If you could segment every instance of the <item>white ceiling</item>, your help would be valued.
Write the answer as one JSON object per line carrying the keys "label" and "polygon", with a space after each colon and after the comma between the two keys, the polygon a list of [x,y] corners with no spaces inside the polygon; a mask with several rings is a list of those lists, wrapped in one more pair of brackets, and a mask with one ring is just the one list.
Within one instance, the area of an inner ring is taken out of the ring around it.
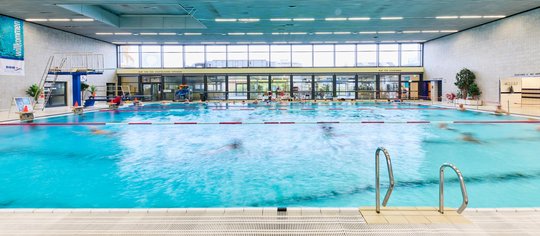
{"label": "white ceiling", "polygon": [[[355,42],[426,41],[449,34],[454,30],[462,30],[498,19],[485,16],[507,16],[535,8],[540,7],[540,0],[358,0],[354,1],[302,0],[291,1],[283,0],[151,0],[142,1],[112,0],[93,0],[89,1],[77,0],[0,0],[0,14],[6,15],[22,19],[94,18],[94,22],[36,22],[44,25],[106,41],[122,43],[133,42],[163,43],[168,42],[193,43],[294,42],[308,43],[313,42]],[[258,19],[258,22],[216,22],[215,19],[247,19]],[[314,18],[314,21],[269,21],[276,18]],[[356,17],[367,17],[371,20],[361,20],[329,21],[325,18],[353,18]],[[139,33],[174,33],[174,35],[143,35]],[[382,17],[403,17],[403,20],[381,20]],[[458,19],[437,19],[438,16],[458,16]],[[481,18],[463,18],[463,16],[484,16]],[[121,34],[105,35],[95,33],[125,33]],[[198,32],[202,35],[192,35]]]}

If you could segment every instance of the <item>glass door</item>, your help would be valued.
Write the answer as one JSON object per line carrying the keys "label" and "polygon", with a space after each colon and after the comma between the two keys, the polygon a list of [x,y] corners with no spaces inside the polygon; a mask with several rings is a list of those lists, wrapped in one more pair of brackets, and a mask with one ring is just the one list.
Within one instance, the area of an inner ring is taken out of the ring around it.
{"label": "glass door", "polygon": [[144,83],[142,84],[143,90],[143,100],[146,101],[157,101],[161,100],[161,84],[159,83]]}
{"label": "glass door", "polygon": [[401,98],[404,99],[408,99],[417,100],[419,97],[419,75],[415,74],[413,75],[402,75],[401,80]]}

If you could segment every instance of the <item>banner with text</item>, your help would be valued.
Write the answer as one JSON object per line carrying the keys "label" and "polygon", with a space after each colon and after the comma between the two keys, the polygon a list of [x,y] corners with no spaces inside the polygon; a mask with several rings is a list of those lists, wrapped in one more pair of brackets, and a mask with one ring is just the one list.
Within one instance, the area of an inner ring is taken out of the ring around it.
{"label": "banner with text", "polygon": [[24,42],[23,25],[23,21],[4,16],[0,16],[0,75],[7,75],[24,76]]}

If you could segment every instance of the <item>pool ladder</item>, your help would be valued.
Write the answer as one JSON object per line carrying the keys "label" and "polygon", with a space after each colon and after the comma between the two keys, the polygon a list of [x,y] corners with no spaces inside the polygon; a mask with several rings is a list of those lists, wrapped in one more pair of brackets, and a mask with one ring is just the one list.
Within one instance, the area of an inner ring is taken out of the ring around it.
{"label": "pool ladder", "polygon": [[[390,155],[386,149],[382,147],[378,147],[376,151],[375,156],[375,174],[376,202],[376,212],[380,214],[380,175],[379,166],[380,152],[382,151],[386,158],[387,166],[389,177],[389,186],[382,204],[384,206],[386,206],[393,190],[395,184],[393,172]],[[445,168],[449,167],[457,174],[460,184],[463,200],[461,206],[458,208],[457,213],[461,214],[465,209],[468,205],[468,196],[463,177],[461,172],[454,164],[445,163],[440,167],[439,192],[439,209],[438,211],[442,214],[444,214],[444,172]]]}

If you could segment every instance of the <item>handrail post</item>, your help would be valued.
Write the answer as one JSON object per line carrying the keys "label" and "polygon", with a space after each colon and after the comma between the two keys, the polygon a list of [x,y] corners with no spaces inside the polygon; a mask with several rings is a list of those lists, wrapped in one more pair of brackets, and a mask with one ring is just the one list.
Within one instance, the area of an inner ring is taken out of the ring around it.
{"label": "handrail post", "polygon": [[389,199],[394,187],[394,179],[393,172],[390,155],[386,149],[382,147],[378,147],[376,151],[375,158],[375,176],[376,198],[376,212],[380,214],[380,178],[379,163],[380,151],[383,151],[384,154],[386,159],[389,176],[389,187],[387,191],[384,199],[382,205],[385,206],[387,205]]}
{"label": "handrail post", "polygon": [[468,205],[468,196],[466,188],[464,181],[464,179],[461,172],[455,165],[447,163],[444,163],[440,168],[440,172],[439,193],[439,212],[444,215],[444,170],[447,166],[454,170],[458,177],[460,184],[463,200],[463,201],[460,207],[458,208],[457,213],[461,214],[465,209]]}

